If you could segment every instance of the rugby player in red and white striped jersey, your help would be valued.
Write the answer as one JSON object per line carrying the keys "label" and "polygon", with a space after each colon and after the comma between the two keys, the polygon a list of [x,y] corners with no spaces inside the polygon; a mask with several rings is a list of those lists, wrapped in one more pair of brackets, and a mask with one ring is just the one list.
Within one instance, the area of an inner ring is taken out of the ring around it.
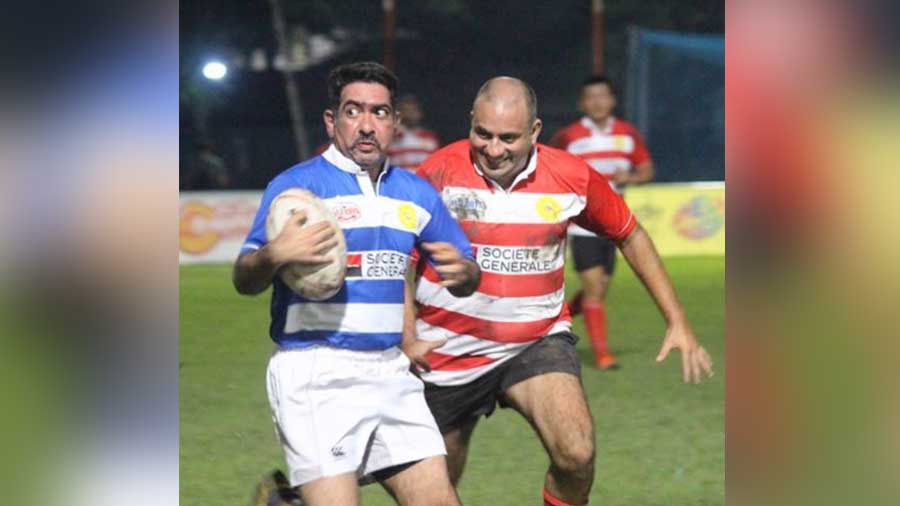
{"label": "rugby player in red and white striped jersey", "polygon": [[412,302],[412,283],[409,291],[403,349],[423,370],[427,402],[444,437],[451,480],[459,482],[471,436],[480,415],[490,415],[497,403],[516,409],[536,428],[552,461],[545,480],[544,505],[586,504],[593,479],[594,441],[593,424],[580,381],[580,365],[563,292],[566,230],[570,221],[614,239],[660,308],[669,326],[656,360],[662,361],[674,347],[683,353],[683,380],[695,383],[712,373],[710,356],[697,341],[649,236],[639,225],[621,197],[612,190],[606,180],[573,154],[536,143],[541,128],[534,91],[519,79],[504,77],[490,79],[479,91],[473,106],[469,139],[453,143],[429,157],[417,172],[441,191],[445,204],[467,233],[483,275],[479,290],[467,299],[453,297],[440,284],[440,277],[425,265],[415,293],[418,311]]}
{"label": "rugby player in red and white striped jersey", "polygon": [[[581,84],[579,107],[586,116],[556,133],[549,144],[583,158],[595,171],[609,179],[619,193],[628,185],[650,182],[654,176],[653,162],[642,138],[635,127],[613,115],[616,104],[616,97],[610,82],[605,76],[596,75],[588,78]],[[582,312],[597,366],[604,369],[615,369],[619,364],[608,347],[605,302],[608,287],[615,268],[616,244],[608,238],[598,236],[576,225],[569,227],[574,265],[580,279],[582,288],[570,304],[573,314]]]}
{"label": "rugby player in red and white striped jersey", "polygon": [[440,142],[437,134],[419,125],[424,117],[419,100],[414,95],[405,95],[397,99],[397,109],[401,118],[401,123],[398,127],[393,141],[387,152],[392,164],[402,167],[415,172],[423,161],[440,147]]}

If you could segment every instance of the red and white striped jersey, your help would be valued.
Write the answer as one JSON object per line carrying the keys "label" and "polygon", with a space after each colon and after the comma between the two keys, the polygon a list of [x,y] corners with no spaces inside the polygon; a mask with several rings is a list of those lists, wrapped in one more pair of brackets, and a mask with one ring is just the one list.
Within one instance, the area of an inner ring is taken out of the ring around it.
{"label": "red and white striped jersey", "polygon": [[[620,170],[631,170],[636,166],[652,160],[646,145],[635,127],[627,122],[611,116],[603,127],[599,126],[586,116],[559,131],[554,135],[549,144],[557,148],[565,150],[585,160],[594,170],[608,178]],[[569,231],[575,235],[594,236],[580,227],[572,226]],[[621,193],[622,188],[612,183],[616,191]]]}
{"label": "red and white striped jersey", "polygon": [[436,151],[440,146],[439,138],[435,133],[423,128],[406,128],[401,126],[396,129],[394,139],[387,152],[390,159],[390,164],[402,167],[415,172],[420,164],[432,153]]}
{"label": "red and white striped jersey", "polygon": [[438,284],[439,276],[430,265],[425,264],[416,295],[419,309],[416,327],[419,339],[432,340],[447,338],[448,342],[427,356],[433,371],[424,375],[424,380],[440,385],[456,385],[470,382],[511,358],[545,335],[570,329],[571,320],[564,302],[564,273],[566,230],[570,221],[617,239],[624,238],[635,228],[636,221],[623,199],[612,190],[605,178],[593,171],[580,158],[538,143],[526,168],[506,191],[482,174],[470,156],[468,139],[449,145],[431,156],[420,167],[418,173],[437,188],[451,214],[459,221],[471,242],[481,272],[481,285],[471,297],[456,298]]}

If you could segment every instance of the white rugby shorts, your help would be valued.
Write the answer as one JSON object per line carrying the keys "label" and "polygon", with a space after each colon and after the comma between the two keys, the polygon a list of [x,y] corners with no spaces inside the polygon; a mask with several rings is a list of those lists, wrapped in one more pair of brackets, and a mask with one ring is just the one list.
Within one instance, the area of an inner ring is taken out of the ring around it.
{"label": "white rugby shorts", "polygon": [[267,389],[276,430],[285,453],[291,485],[296,486],[322,478],[352,472],[360,477],[385,468],[446,453],[442,437],[424,398],[422,381],[409,371],[410,362],[398,347],[380,351],[359,351],[320,346],[298,349],[277,349],[269,359]]}

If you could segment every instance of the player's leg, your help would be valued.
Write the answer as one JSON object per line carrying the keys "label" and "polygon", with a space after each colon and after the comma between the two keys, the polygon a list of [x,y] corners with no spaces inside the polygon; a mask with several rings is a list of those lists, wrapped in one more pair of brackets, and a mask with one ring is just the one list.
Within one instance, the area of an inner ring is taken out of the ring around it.
{"label": "player's leg", "polygon": [[576,307],[583,315],[587,332],[595,358],[595,362],[600,368],[611,369],[619,366],[608,346],[605,300],[615,262],[615,244],[608,240],[594,237],[572,236],[573,260],[581,282],[581,289],[570,307]]}
{"label": "player's leg", "polygon": [[468,454],[469,446],[473,432],[477,423],[477,418],[465,423],[458,427],[451,429],[442,435],[447,451],[447,466],[450,480],[454,487],[457,486],[462,476]]}
{"label": "player's leg", "polygon": [[497,397],[500,391],[500,381],[506,369],[505,364],[466,384],[450,386],[439,386],[427,382],[425,386],[425,399],[442,435],[447,454],[447,463],[450,479],[454,486],[458,486],[467,459],[470,441],[478,420],[482,416],[488,416],[495,410]]}
{"label": "player's leg", "polygon": [[446,461],[444,456],[434,456],[415,463],[398,471],[386,477],[376,475],[384,487],[394,498],[400,506],[459,506],[460,502],[454,487],[448,478]]}
{"label": "player's leg", "polygon": [[323,347],[278,350],[269,360],[267,389],[277,434],[282,444],[288,468],[287,478],[291,487],[299,487],[305,506],[342,505],[354,506],[359,503],[357,479],[357,471],[365,461],[369,444],[378,424],[377,415],[381,409],[377,397],[382,385],[382,378],[372,372],[383,360],[383,352],[364,352]]}
{"label": "player's leg", "polygon": [[318,479],[304,484],[300,486],[303,506],[355,506],[359,504],[359,489],[357,483],[357,474],[353,472]]}
{"label": "player's leg", "polygon": [[536,431],[552,461],[545,478],[544,504],[553,506],[586,504],[593,483],[595,454],[593,422],[580,380],[580,368],[574,345],[576,339],[573,334],[562,333],[547,336],[514,359],[503,384],[504,394],[502,400],[504,405],[514,408],[526,418]]}
{"label": "player's leg", "polygon": [[385,374],[381,388],[377,394],[380,407],[378,427],[375,431],[364,463],[363,474],[374,476],[401,505],[446,506],[457,506],[459,502],[454,488],[448,476],[443,438],[425,399],[423,382],[410,371],[410,361],[400,350],[396,348],[396,357],[385,363],[384,370],[393,367],[393,374]]}

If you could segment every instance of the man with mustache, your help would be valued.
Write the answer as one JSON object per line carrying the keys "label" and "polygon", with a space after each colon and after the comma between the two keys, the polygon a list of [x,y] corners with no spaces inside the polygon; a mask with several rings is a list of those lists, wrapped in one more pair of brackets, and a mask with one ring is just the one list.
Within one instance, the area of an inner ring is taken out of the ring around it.
{"label": "man with mustache", "polygon": [[[279,489],[258,494],[257,501],[276,502],[274,495],[290,495],[290,487],[299,487],[306,506],[353,506],[359,503],[358,478],[373,475],[400,504],[458,506],[459,500],[447,476],[442,438],[423,398],[423,384],[410,370],[410,359],[399,349],[404,313],[404,280],[411,250],[418,249],[440,276],[440,285],[459,298],[472,294],[480,279],[468,240],[431,185],[407,171],[390,165],[385,154],[399,120],[394,106],[398,78],[378,63],[364,62],[337,67],[328,77],[329,105],[322,115],[332,144],[324,153],[284,171],[269,183],[252,227],[234,267],[233,280],[238,293],[255,296],[273,285],[270,335],[277,345],[268,365],[268,392],[272,414],[288,463],[287,477],[275,473],[267,486]],[[336,244],[336,233],[346,236],[349,269],[340,292],[325,301],[308,300],[291,291],[277,275],[280,267],[293,261],[314,266],[329,262],[323,254]],[[326,222],[305,226],[305,213],[295,214],[276,238],[266,241],[265,226],[271,200],[289,188],[305,188],[318,196],[333,211],[342,229],[336,230]]]}
{"label": "man with mustache", "polygon": [[415,292],[417,308],[408,302],[403,348],[423,370],[426,398],[444,437],[451,480],[456,484],[461,477],[473,431],[480,416],[491,414],[497,405],[514,408],[531,423],[548,452],[551,462],[544,483],[543,504],[551,506],[586,505],[594,476],[594,426],[580,380],[580,365],[564,296],[565,242],[570,221],[614,240],[663,313],[668,327],[656,360],[662,362],[673,348],[681,350],[684,382],[698,383],[713,371],[710,356],[697,341],[650,237],[637,222],[622,198],[611,189],[606,179],[573,154],[537,143],[542,124],[537,117],[537,101],[532,88],[521,80],[499,76],[484,83],[472,105],[470,138],[453,143],[430,156],[417,171],[440,191],[443,199],[472,242],[483,278],[475,294],[462,300],[441,286],[439,273],[426,264]]}

